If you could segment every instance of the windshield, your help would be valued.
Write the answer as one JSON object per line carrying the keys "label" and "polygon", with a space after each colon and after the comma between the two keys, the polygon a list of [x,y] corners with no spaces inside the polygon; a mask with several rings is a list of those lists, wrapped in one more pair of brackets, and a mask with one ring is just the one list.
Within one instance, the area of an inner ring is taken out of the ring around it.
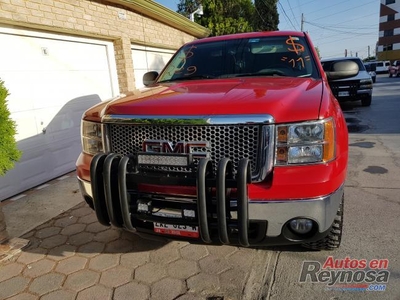
{"label": "windshield", "polygon": [[240,39],[193,44],[186,45],[178,51],[160,75],[158,82],[180,80],[222,78],[250,76],[277,76],[300,77],[317,77],[317,71],[307,44],[303,38],[299,37],[283,36],[277,37],[267,37]]}

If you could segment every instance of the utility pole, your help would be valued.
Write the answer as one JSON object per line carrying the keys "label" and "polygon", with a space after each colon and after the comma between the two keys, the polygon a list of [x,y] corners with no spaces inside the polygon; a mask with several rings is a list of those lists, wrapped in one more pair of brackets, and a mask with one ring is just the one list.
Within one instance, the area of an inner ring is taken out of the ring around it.
{"label": "utility pole", "polygon": [[304,15],[302,12],[301,17],[301,32],[303,32],[304,22]]}
{"label": "utility pole", "polygon": [[370,56],[370,46],[368,44],[368,59]]}

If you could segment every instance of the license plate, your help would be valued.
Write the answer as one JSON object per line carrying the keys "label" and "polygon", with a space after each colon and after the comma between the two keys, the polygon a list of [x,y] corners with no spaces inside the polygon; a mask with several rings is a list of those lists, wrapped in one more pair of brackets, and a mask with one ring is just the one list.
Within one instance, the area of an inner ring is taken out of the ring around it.
{"label": "license plate", "polygon": [[166,234],[180,236],[186,237],[197,238],[199,237],[199,233],[198,228],[197,226],[179,225],[174,225],[158,223],[154,223],[154,232],[162,234]]}
{"label": "license plate", "polygon": [[349,92],[347,91],[340,91],[338,94],[339,97],[344,97],[349,96]]}

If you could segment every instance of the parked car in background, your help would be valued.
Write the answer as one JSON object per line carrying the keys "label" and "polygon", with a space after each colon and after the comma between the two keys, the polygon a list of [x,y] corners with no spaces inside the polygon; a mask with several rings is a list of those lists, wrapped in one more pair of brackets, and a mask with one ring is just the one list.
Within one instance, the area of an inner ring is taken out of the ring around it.
{"label": "parked car in background", "polygon": [[[341,58],[336,58],[321,60],[323,68],[328,77],[330,86],[333,93],[339,102],[352,101],[361,100],[362,106],[371,106],[372,97],[373,81],[360,58],[356,57],[343,57]],[[330,76],[331,72],[339,71],[345,74],[347,73],[351,73],[351,68],[358,68],[358,73],[354,76],[348,76],[344,78],[337,79]],[[349,70],[349,64],[345,64],[346,61],[350,61],[354,62]],[[339,63],[337,62],[343,62],[343,65]]]}
{"label": "parked car in background", "polygon": [[395,60],[391,66],[390,65],[389,72],[389,77],[396,77],[400,76],[400,60]]}
{"label": "parked car in background", "polygon": [[364,65],[367,71],[370,75],[374,84],[376,81],[376,63],[374,62],[364,62]]}
{"label": "parked car in background", "polygon": [[389,70],[389,68],[391,65],[390,61],[376,61],[376,73],[378,74],[387,73]]}

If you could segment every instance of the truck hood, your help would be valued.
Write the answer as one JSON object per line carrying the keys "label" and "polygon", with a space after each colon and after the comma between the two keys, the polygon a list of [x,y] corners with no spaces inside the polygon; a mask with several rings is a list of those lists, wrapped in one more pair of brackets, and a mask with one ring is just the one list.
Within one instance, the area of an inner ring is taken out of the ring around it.
{"label": "truck hood", "polygon": [[279,123],[306,120],[318,119],[324,85],[323,81],[307,78],[288,78],[274,77],[266,78],[240,78],[215,80],[188,81],[176,83],[161,84],[150,88],[146,88],[133,95],[111,101],[102,110],[100,117],[104,115],[177,116],[198,116],[231,115],[269,114]]}

